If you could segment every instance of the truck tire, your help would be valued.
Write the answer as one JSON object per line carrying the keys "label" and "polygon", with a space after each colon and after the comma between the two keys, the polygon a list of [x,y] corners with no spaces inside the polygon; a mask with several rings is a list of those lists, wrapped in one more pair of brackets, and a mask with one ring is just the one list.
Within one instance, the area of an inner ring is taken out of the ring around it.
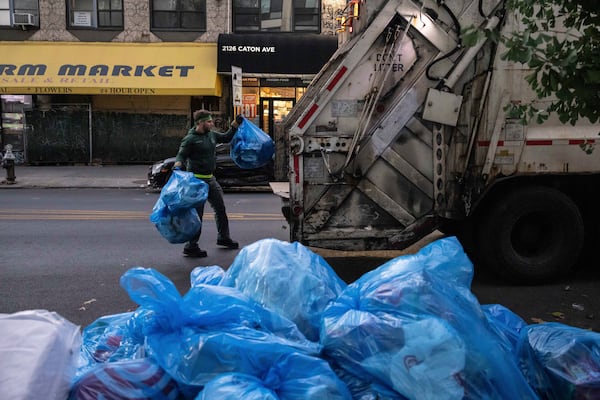
{"label": "truck tire", "polygon": [[520,188],[503,196],[493,203],[480,217],[477,236],[479,260],[484,267],[514,283],[521,284],[537,284],[549,281],[570,273],[575,266],[581,253],[584,240],[584,223],[577,205],[564,193],[548,187],[537,186]]}

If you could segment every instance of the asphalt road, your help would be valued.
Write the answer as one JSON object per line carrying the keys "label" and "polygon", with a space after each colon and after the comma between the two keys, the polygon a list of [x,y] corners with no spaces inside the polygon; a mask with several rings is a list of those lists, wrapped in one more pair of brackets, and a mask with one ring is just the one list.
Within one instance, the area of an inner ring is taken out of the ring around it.
{"label": "asphalt road", "polygon": [[[20,189],[1,191],[0,210],[0,312],[13,312],[28,309],[43,308],[57,312],[78,325],[85,326],[101,316],[135,309],[135,305],[119,285],[119,278],[130,268],[139,266],[156,269],[171,279],[183,294],[190,286],[189,274],[195,266],[214,265],[228,267],[238,252],[216,247],[216,228],[208,206],[200,245],[210,253],[207,258],[197,259],[182,257],[183,244],[172,244],[162,238],[148,218],[159,194],[139,189]],[[264,193],[226,194],[232,236],[243,246],[266,237],[287,240],[288,235],[284,220],[279,210],[280,200],[271,194]]]}
{"label": "asphalt road", "polygon": [[[130,268],[137,266],[157,269],[173,281],[182,294],[190,287],[189,274],[195,266],[219,265],[227,269],[238,252],[217,247],[215,227],[209,211],[204,225],[201,245],[210,255],[204,259],[189,259],[181,256],[182,245],[172,245],[161,237],[147,218],[159,194],[140,189],[25,189],[1,191],[0,203],[0,312],[8,313],[28,309],[43,308],[57,312],[78,325],[85,326],[102,316],[132,310],[137,307],[119,285],[119,277]],[[576,275],[562,281],[542,286],[510,286],[482,273],[484,269],[477,265],[472,290],[482,304],[499,303],[509,308],[529,322],[556,321],[600,332],[600,269],[591,254],[582,264]],[[270,193],[227,193],[225,197],[231,222],[232,236],[243,246],[264,238],[289,239],[289,233],[285,221],[281,215],[279,198]],[[312,249],[325,258],[343,280],[349,283],[394,257],[417,251],[419,247],[442,236],[435,233],[403,252],[373,252],[351,253]]]}

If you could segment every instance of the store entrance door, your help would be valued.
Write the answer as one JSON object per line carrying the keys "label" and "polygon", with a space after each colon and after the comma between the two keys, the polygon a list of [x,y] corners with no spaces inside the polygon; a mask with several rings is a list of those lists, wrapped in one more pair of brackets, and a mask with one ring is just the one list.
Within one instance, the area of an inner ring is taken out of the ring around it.
{"label": "store entrance door", "polygon": [[269,98],[261,97],[260,102],[260,113],[261,117],[259,126],[264,132],[268,133],[271,138],[275,138],[275,133],[277,126],[281,124],[286,116],[292,109],[295,104],[295,98]]}

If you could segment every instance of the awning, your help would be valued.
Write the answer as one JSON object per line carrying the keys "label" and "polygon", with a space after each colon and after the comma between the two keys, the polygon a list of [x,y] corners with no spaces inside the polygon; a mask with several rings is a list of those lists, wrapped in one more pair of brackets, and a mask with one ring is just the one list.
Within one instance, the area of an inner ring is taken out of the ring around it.
{"label": "awning", "polygon": [[217,74],[217,49],[215,43],[121,43],[57,42],[5,42],[0,42],[0,94],[91,94],[114,95],[170,95],[221,96],[220,79]]}
{"label": "awning", "polygon": [[231,73],[231,65],[241,67],[244,75],[259,75],[280,74],[288,76],[315,75],[337,50],[337,36],[315,34],[263,33],[261,34],[220,34],[218,38],[218,73]]}

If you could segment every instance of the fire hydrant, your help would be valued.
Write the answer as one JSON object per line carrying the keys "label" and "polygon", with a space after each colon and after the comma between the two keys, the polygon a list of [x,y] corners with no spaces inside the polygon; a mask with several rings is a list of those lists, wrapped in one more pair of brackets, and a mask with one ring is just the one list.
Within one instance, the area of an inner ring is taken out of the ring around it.
{"label": "fire hydrant", "polygon": [[4,155],[2,159],[2,168],[6,168],[6,180],[2,183],[12,184],[16,184],[15,165],[15,157],[12,151],[12,145],[8,144],[5,147],[5,151]]}

